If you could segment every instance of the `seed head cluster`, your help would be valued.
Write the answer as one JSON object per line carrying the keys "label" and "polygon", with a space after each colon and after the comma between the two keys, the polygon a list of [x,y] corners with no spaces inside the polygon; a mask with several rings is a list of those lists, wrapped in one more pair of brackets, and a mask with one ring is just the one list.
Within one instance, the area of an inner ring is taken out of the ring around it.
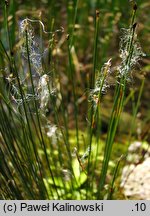
{"label": "seed head cluster", "polygon": [[122,32],[120,43],[120,58],[122,59],[121,64],[118,68],[119,76],[120,77],[125,77],[129,81],[132,76],[132,70],[138,63],[142,56],[144,56],[144,53],[143,53],[140,45],[137,39],[137,35],[134,28],[124,29],[123,27],[121,34]]}
{"label": "seed head cluster", "polygon": [[[42,64],[42,53],[40,53],[40,51],[38,47],[38,43],[36,43],[34,35],[34,30],[31,24],[27,18],[20,23],[20,39],[22,40],[22,44],[21,48],[22,54],[26,59],[29,54],[30,61],[32,65],[35,70],[35,73],[41,74],[43,73]],[[27,46],[28,48],[28,53],[27,50]]]}
{"label": "seed head cluster", "polygon": [[98,106],[97,105],[99,102],[101,95],[102,94],[106,93],[108,87],[110,86],[109,83],[108,78],[109,80],[109,76],[111,72],[110,67],[111,69],[111,59],[110,59],[105,63],[104,64],[104,65],[101,70],[102,71],[98,71],[94,89],[91,90],[90,95],[90,100],[92,100],[94,104],[94,106]]}

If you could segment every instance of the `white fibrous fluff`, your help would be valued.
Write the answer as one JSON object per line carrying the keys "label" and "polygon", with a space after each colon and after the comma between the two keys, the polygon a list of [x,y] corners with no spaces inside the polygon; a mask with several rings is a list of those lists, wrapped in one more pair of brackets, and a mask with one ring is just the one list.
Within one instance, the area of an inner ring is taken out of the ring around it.
{"label": "white fibrous fluff", "polygon": [[111,59],[110,59],[105,63],[104,64],[104,65],[101,70],[102,71],[98,71],[95,83],[94,89],[91,90],[90,95],[90,100],[94,102],[94,105],[97,105],[98,104],[100,95],[105,93],[106,92],[108,87],[110,86],[109,83],[108,79],[111,72],[110,67],[111,69]]}
{"label": "white fibrous fluff", "polygon": [[51,140],[53,145],[54,145],[58,142],[56,141],[61,139],[61,133],[57,126],[53,124],[49,124],[46,126],[47,130],[47,135]]}
{"label": "white fibrous fluff", "polygon": [[120,43],[120,57],[122,60],[121,64],[118,68],[120,78],[121,77],[123,76],[126,77],[129,81],[131,76],[131,71],[135,65],[137,65],[142,56],[145,56],[137,39],[137,35],[135,32],[133,34],[133,30],[134,31],[136,30],[132,28],[130,29],[124,29],[123,27],[122,31]]}
{"label": "white fibrous fluff", "polygon": [[49,87],[48,89],[49,83],[48,85],[49,81],[49,76],[46,74],[44,74],[44,75],[40,77],[39,82],[38,88],[40,100],[40,109],[44,111],[47,107],[50,95],[49,92]]}
{"label": "white fibrous fluff", "polygon": [[[43,70],[42,67],[42,54],[40,52],[38,47],[39,45],[35,40],[34,34],[34,30],[30,22],[29,23],[29,19],[25,18],[27,19],[22,20],[20,24],[20,39],[22,43],[21,44],[21,50],[24,57],[27,58],[28,54],[31,63],[34,68],[36,73],[41,74]],[[28,52],[27,49],[27,45],[28,47]]]}
{"label": "white fibrous fluff", "polygon": [[52,137],[56,135],[57,127],[56,125],[51,125],[47,126],[48,128],[47,135],[48,137]]}

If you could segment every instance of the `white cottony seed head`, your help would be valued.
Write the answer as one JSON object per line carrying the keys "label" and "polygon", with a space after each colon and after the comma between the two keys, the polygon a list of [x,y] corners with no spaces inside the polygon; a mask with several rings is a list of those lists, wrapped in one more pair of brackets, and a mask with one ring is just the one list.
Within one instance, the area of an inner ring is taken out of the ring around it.
{"label": "white cottony seed head", "polygon": [[131,71],[135,65],[137,65],[142,56],[146,56],[145,55],[142,51],[141,47],[137,39],[137,34],[134,32],[132,32],[136,30],[134,29],[122,29],[122,34],[120,44],[120,57],[122,60],[121,64],[118,68],[119,76],[121,77],[123,76],[127,78],[127,80],[130,80],[131,75]]}
{"label": "white cottony seed head", "polygon": [[100,95],[105,93],[106,92],[108,87],[110,86],[109,83],[108,79],[111,72],[110,67],[111,69],[111,59],[110,59],[105,63],[104,64],[104,65],[101,70],[102,71],[98,71],[94,89],[91,90],[90,95],[90,101],[91,99],[94,103],[94,106],[98,104],[100,97]]}
{"label": "white cottony seed head", "polygon": [[47,130],[47,135],[50,139],[51,138],[52,143],[54,146],[57,142],[57,141],[61,139],[62,135],[59,129],[56,125],[50,124],[49,124],[45,127],[49,130]]}
{"label": "white cottony seed head", "polygon": [[48,128],[47,135],[48,137],[52,137],[56,135],[57,127],[56,125],[49,125]]}
{"label": "white cottony seed head", "polygon": [[40,99],[40,109],[44,111],[46,109],[49,99],[50,95],[49,94],[48,81],[49,83],[49,76],[45,74],[44,75],[40,77],[38,88]]}
{"label": "white cottony seed head", "polygon": [[[34,34],[34,30],[29,20],[30,19],[25,19],[21,21],[20,26],[20,32],[21,48],[22,54],[26,59],[29,54],[29,58],[31,63],[34,68],[36,73],[41,74],[43,70],[42,69],[42,55],[38,47],[39,45],[35,40]],[[28,47],[28,52],[27,49],[27,45]]]}

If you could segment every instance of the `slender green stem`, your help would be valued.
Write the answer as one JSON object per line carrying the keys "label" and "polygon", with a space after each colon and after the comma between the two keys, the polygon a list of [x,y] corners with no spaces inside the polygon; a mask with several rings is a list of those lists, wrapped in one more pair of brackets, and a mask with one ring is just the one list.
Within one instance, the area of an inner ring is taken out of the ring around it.
{"label": "slender green stem", "polygon": [[79,0],[76,0],[74,14],[72,26],[71,36],[70,41],[70,45],[69,43],[70,50],[72,48],[74,40],[74,36],[75,26],[77,16],[77,12],[78,8]]}
{"label": "slender green stem", "polygon": [[[94,127],[94,120],[96,116],[97,110],[94,112],[94,105],[92,101],[92,105],[90,102],[89,105],[90,108],[88,109],[89,111],[88,116],[89,114],[89,120],[88,137],[89,142],[88,140],[89,151],[88,160],[87,177],[88,181],[87,179],[86,194],[86,198],[88,198],[88,191],[90,191],[90,179],[89,179],[91,175],[90,174],[91,158],[92,142]],[[90,86],[89,84],[90,89],[94,89],[95,82],[96,70],[97,62],[98,44],[98,39],[99,27],[100,21],[99,10],[97,10],[96,13],[95,29],[94,42],[93,59],[93,73],[91,75],[90,82]],[[92,114],[94,113],[94,115]]]}
{"label": "slender green stem", "polygon": [[[56,192],[58,196],[59,199],[59,194],[56,186],[55,181],[52,170],[50,164],[47,153],[46,148],[46,146],[44,140],[42,131],[41,126],[39,115],[38,110],[36,99],[34,99],[34,103],[36,114],[38,125],[41,138],[41,143],[43,147],[46,159],[46,160],[50,174],[52,178]],[[29,69],[30,76],[32,88],[33,95],[35,96],[36,94],[35,92],[33,80],[31,68],[30,57],[30,55],[28,41],[28,33],[26,29],[26,42],[27,54]]]}
{"label": "slender green stem", "polygon": [[114,172],[113,177],[110,188],[110,191],[108,195],[108,199],[107,197],[108,200],[112,200],[113,195],[114,191],[115,187],[114,189],[114,184],[117,176],[118,170],[119,172],[119,168],[122,158],[123,160],[123,155],[121,155],[121,156],[117,162]]}
{"label": "slender green stem", "polygon": [[70,69],[69,73],[70,71],[69,75],[70,81],[72,85],[72,90],[74,101],[74,113],[75,123],[76,131],[77,147],[79,151],[79,139],[78,124],[78,110],[77,101],[76,88],[75,83],[74,70],[74,66],[72,60],[71,51],[69,47],[70,47],[68,42],[68,46],[69,60],[69,71]]}
{"label": "slender green stem", "polygon": [[100,21],[100,17],[99,13],[100,13],[98,9],[96,12],[96,19],[95,30],[94,43],[94,47],[93,62],[93,73],[91,74],[90,89],[93,89],[94,87],[95,81],[96,71],[97,61],[98,49],[98,45],[99,29]]}
{"label": "slender green stem", "polygon": [[143,91],[145,82],[145,78],[143,79],[142,80],[142,81],[140,89],[138,96],[137,102],[133,112],[133,116],[131,124],[130,133],[129,131],[128,145],[132,142],[131,141],[132,134],[134,130],[135,121],[137,114],[140,104],[141,98]]}

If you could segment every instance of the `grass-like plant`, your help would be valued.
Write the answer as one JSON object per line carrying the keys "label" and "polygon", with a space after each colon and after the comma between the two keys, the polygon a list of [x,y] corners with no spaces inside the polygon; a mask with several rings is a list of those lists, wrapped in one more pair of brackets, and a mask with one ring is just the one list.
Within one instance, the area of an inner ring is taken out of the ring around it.
{"label": "grass-like plant", "polygon": [[[95,30],[93,56],[93,68],[89,79],[87,95],[87,128],[84,129],[84,133],[80,133],[79,126],[80,118],[78,97],[77,95],[78,85],[76,78],[74,59],[74,42],[75,24],[77,16],[78,2],[76,0],[75,11],[73,17],[73,25],[69,29],[70,34],[63,42],[67,44],[68,64],[66,67],[68,72],[69,90],[72,94],[75,127],[74,131],[69,128],[69,123],[70,115],[68,109],[67,93],[63,89],[59,74],[56,73],[55,64],[52,55],[59,50],[56,43],[56,38],[63,34],[63,27],[59,30],[54,31],[54,26],[51,27],[51,32],[48,32],[42,21],[28,18],[21,21],[19,25],[19,41],[15,50],[13,46],[15,39],[10,37],[12,31],[8,23],[8,10],[9,6],[6,0],[3,5],[3,11],[5,19],[4,25],[7,39],[7,47],[5,47],[3,37],[0,38],[1,71],[0,86],[0,199],[105,199],[103,198],[113,199],[113,194],[114,184],[120,164],[121,158],[117,161],[111,181],[106,179],[108,173],[110,158],[119,121],[124,105],[126,94],[126,87],[132,76],[132,68],[136,65],[143,54],[137,39],[135,17],[138,5],[134,4],[131,22],[129,29],[122,29],[122,34],[120,44],[120,53],[121,61],[120,66],[116,68],[115,79],[115,88],[113,104],[109,121],[106,141],[102,141],[100,136],[101,124],[101,110],[102,96],[110,86],[109,81],[109,77],[111,74],[111,59],[108,60],[99,71],[98,66],[98,42],[100,23],[100,14],[98,10],[96,11],[95,24]],[[41,30],[37,34],[39,37],[39,44],[35,34],[35,25]],[[48,44],[46,50],[43,40],[46,34],[48,40]],[[134,113],[133,120],[135,118],[139,104],[139,100]],[[47,67],[44,57],[46,54],[49,62]],[[106,183],[109,187],[106,191]],[[50,72],[46,68],[51,68]]]}

